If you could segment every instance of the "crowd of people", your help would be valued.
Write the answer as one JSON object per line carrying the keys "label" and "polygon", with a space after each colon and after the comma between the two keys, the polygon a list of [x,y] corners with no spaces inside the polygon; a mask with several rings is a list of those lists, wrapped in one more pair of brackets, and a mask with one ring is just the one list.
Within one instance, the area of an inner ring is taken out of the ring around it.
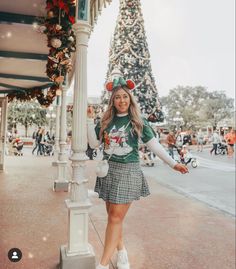
{"label": "crowd of people", "polygon": [[34,131],[32,137],[34,141],[34,146],[32,152],[33,156],[35,152],[37,149],[37,155],[45,155],[43,156],[49,155],[53,155],[53,146],[55,138],[53,134],[52,137],[51,137],[48,131],[45,131],[45,129],[41,127],[39,127],[37,131]]}
{"label": "crowd of people", "polygon": [[[163,138],[162,128],[158,127],[155,130],[160,143],[166,144],[169,155],[175,160],[174,152],[177,152],[180,158],[183,158],[183,153],[181,157],[181,150],[183,149],[183,145],[185,151],[189,149],[189,145],[196,145],[195,149],[199,152],[202,152],[205,145],[211,144],[210,154],[218,155],[224,153],[222,154],[227,154],[230,159],[234,156],[234,149],[236,141],[236,132],[233,128],[226,132],[220,132],[216,130],[211,133],[207,135],[200,129],[193,135],[191,131],[182,132],[178,131],[177,132],[171,131]],[[36,154],[37,156],[48,155],[53,155],[53,147],[55,138],[53,134],[51,137],[48,130],[47,132],[44,128],[40,127],[32,133],[32,137],[33,141],[33,145],[32,154]],[[24,144],[22,140],[19,135],[17,130],[8,133],[8,150],[7,154],[23,155],[22,151]],[[95,151],[88,145],[88,149],[86,153],[92,153],[88,155],[91,160],[97,155]],[[68,144],[70,144],[71,136],[71,130],[68,134]],[[142,152],[144,153],[144,148],[142,148]]]}
{"label": "crowd of people", "polygon": [[[49,131],[45,131],[45,129],[39,126],[38,130],[35,130],[32,135],[33,145],[32,153],[34,156],[35,152],[37,156],[48,155],[53,155],[54,153],[53,147],[55,138],[54,135],[50,136]],[[18,129],[16,129],[11,132],[8,132],[7,147],[6,153],[9,155],[21,156],[23,155],[23,151],[24,143],[22,139],[17,130]]]}
{"label": "crowd of people", "polygon": [[227,154],[231,158],[234,154],[234,146],[236,142],[236,132],[233,128],[226,132],[220,132],[215,130],[210,134],[207,137],[200,128],[194,136],[195,140],[195,143],[193,143],[193,138],[190,134],[190,130],[183,135],[179,132],[174,133],[173,131],[170,131],[167,136],[165,141],[164,141],[167,145],[168,151],[170,156],[174,159],[174,150],[176,150],[179,154],[183,148],[188,149],[188,146],[191,145],[196,144],[196,150],[202,153],[204,145],[213,144],[209,154],[213,154],[217,155],[222,154]]}

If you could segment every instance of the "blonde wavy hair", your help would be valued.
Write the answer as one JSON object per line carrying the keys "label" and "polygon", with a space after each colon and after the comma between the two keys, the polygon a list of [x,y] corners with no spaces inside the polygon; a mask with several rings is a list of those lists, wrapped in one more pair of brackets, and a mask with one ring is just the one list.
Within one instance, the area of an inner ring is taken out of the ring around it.
{"label": "blonde wavy hair", "polygon": [[101,129],[99,135],[100,139],[101,138],[104,131],[109,125],[117,113],[117,111],[114,105],[114,99],[118,90],[123,89],[128,95],[130,99],[130,104],[128,113],[129,113],[130,118],[132,126],[132,131],[140,138],[142,133],[143,125],[143,120],[142,120],[140,111],[137,103],[134,98],[131,94],[129,89],[125,86],[119,86],[115,88],[114,88],[112,92],[111,98],[110,98],[107,110],[104,114],[101,121]]}

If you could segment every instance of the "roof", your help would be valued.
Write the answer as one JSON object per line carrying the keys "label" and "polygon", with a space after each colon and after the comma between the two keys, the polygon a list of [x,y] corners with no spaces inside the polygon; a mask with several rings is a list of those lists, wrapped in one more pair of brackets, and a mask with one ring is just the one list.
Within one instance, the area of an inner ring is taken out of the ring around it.
{"label": "roof", "polygon": [[[14,1],[14,5],[10,0],[1,0],[0,3],[0,93],[3,93],[9,90],[15,90],[21,88],[32,88],[42,86],[48,87],[52,82],[47,78],[46,71],[47,57],[50,49],[47,46],[47,36],[39,31],[40,29],[36,23],[46,16],[46,0],[28,0]],[[92,27],[96,22],[99,14],[104,6],[113,0],[91,0],[90,17]],[[73,73],[73,68],[68,80],[71,80]]]}

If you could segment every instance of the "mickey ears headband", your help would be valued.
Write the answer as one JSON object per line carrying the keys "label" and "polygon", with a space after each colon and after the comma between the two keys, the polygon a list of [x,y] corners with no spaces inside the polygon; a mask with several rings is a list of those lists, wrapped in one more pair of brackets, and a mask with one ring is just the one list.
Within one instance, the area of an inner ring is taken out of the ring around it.
{"label": "mickey ears headband", "polygon": [[110,93],[115,87],[122,86],[126,86],[129,90],[133,90],[135,87],[135,83],[131,80],[129,80],[125,81],[125,79],[121,77],[117,78],[116,78],[112,81],[114,82],[110,82],[106,83],[106,88]]}

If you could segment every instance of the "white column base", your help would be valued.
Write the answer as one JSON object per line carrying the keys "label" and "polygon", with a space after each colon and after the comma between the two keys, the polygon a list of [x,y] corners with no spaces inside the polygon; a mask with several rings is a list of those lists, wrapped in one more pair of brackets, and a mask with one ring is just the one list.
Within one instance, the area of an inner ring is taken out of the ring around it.
{"label": "white column base", "polygon": [[59,181],[55,180],[54,182],[53,191],[57,192],[60,191],[68,192],[69,188],[69,182],[67,181]]}
{"label": "white column base", "polygon": [[86,255],[90,254],[90,248],[88,242],[88,210],[92,205],[88,198],[83,202],[74,202],[69,199],[68,198],[65,202],[69,212],[68,211],[69,220],[68,218],[69,224],[69,240],[68,244],[67,253],[66,251],[67,256]]}
{"label": "white column base", "polygon": [[67,247],[68,246],[64,245],[60,247],[60,269],[76,269],[74,268],[83,269],[95,269],[96,265],[96,263],[94,251],[91,245],[89,245],[89,249],[90,249],[88,254],[82,255],[71,256],[67,256]]}
{"label": "white column base", "polygon": [[58,161],[53,161],[52,164],[53,167],[57,167],[58,165]]}
{"label": "white column base", "polygon": [[69,183],[67,179],[66,180],[66,176],[67,162],[61,161],[57,161],[56,163],[55,161],[57,168],[57,177],[54,181],[53,188],[54,191],[68,191]]}
{"label": "white column base", "polygon": [[58,151],[54,151],[54,161],[52,161],[52,166],[54,167],[58,166],[58,164],[59,152]]}

